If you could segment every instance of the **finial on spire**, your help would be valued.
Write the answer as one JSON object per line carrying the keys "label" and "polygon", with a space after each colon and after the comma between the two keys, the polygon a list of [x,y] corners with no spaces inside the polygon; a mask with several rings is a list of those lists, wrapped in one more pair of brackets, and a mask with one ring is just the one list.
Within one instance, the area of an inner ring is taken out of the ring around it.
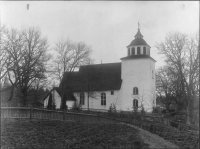
{"label": "finial on spire", "polygon": [[138,30],[140,30],[140,25],[138,21]]}
{"label": "finial on spire", "polygon": [[138,38],[143,38],[143,36],[140,32],[140,23],[138,21],[138,30],[137,34],[133,37]]}

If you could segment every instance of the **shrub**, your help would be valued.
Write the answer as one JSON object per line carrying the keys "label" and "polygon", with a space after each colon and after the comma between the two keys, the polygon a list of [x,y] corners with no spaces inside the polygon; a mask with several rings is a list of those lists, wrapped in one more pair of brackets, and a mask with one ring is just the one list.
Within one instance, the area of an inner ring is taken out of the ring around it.
{"label": "shrub", "polygon": [[163,114],[165,114],[166,113],[166,109],[164,109],[160,112]]}
{"label": "shrub", "polygon": [[138,112],[138,107],[134,106],[131,108],[133,108],[133,112]]}
{"label": "shrub", "polygon": [[80,105],[78,105],[75,101],[74,103],[71,110],[74,111],[81,111],[81,109]]}
{"label": "shrub", "polygon": [[144,116],[145,115],[145,111],[143,106],[142,105],[141,115]]}
{"label": "shrub", "polygon": [[116,105],[113,103],[112,103],[109,108],[108,112],[111,113],[116,113]]}
{"label": "shrub", "polygon": [[170,125],[173,127],[178,128],[179,124],[175,122],[170,122]]}
{"label": "shrub", "polygon": [[151,113],[160,113],[161,109],[160,107],[153,107],[153,112]]}

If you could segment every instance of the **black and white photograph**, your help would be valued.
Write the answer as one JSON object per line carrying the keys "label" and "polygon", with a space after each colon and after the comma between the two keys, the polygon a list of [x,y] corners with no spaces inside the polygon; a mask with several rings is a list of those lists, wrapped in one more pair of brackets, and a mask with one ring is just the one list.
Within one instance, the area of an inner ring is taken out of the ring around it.
{"label": "black and white photograph", "polygon": [[1,111],[1,149],[199,149],[199,57],[200,53],[199,44],[199,23],[200,15],[199,11],[200,5],[199,1],[0,1],[0,89]]}

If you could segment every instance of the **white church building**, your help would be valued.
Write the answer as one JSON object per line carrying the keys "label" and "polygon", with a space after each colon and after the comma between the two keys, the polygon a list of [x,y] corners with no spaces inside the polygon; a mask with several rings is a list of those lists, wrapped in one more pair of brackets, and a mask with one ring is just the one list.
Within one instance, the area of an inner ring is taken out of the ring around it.
{"label": "white church building", "polygon": [[[140,31],[138,28],[138,31],[134,37],[136,38],[127,46],[127,56],[121,58],[121,63],[109,63],[81,66],[78,72],[65,72],[63,79],[61,82],[60,86],[64,84],[68,92],[66,96],[67,104],[69,108],[73,106],[74,101],[84,109],[91,108],[89,109],[104,110],[108,110],[111,104],[113,104],[116,106],[116,110],[127,111],[132,111],[133,107],[137,107],[139,111],[143,107],[145,111],[151,112],[156,105],[156,98],[155,93],[156,89],[155,82],[155,61],[150,55],[150,47],[143,38],[143,36]],[[53,97],[55,101],[56,108],[60,108],[61,100],[59,88],[54,90]],[[48,99],[44,99],[44,105],[47,105]]]}

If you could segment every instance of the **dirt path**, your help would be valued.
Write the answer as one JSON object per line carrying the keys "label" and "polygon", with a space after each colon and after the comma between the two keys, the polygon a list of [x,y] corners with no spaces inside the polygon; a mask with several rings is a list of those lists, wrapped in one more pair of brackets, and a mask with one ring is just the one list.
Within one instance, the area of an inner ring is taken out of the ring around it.
{"label": "dirt path", "polygon": [[140,130],[140,136],[143,140],[145,144],[146,143],[150,145],[148,146],[152,149],[179,149],[179,147],[172,143],[158,136],[147,131],[134,126],[129,124],[125,124],[131,127],[133,127],[139,130]]}

